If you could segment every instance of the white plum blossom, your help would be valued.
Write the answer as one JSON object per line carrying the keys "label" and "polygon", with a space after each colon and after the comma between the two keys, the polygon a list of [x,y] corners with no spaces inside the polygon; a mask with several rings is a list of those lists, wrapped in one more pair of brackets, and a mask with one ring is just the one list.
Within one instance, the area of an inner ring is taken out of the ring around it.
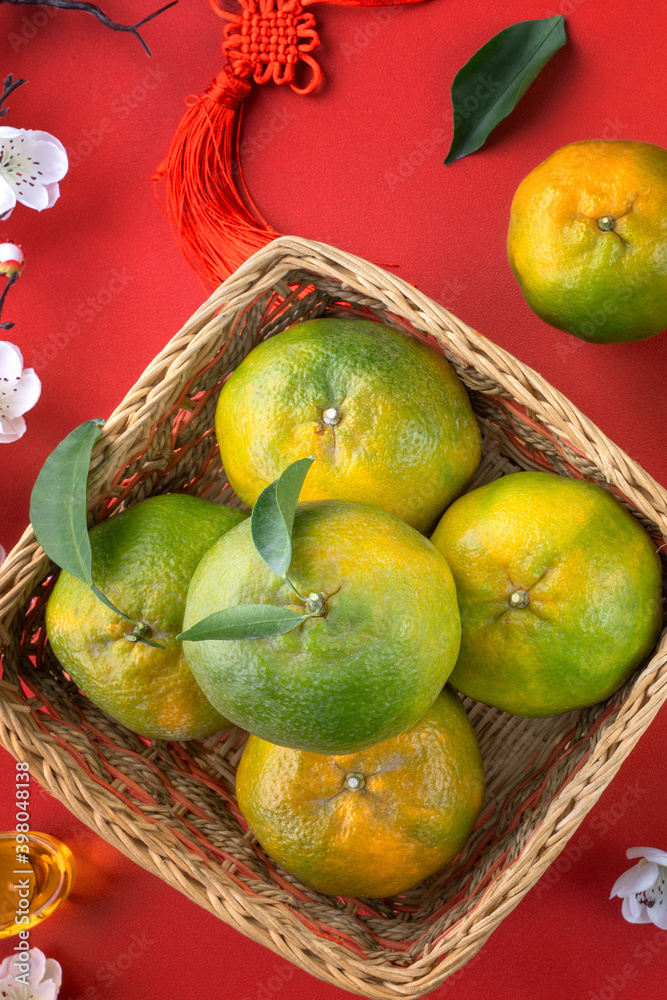
{"label": "white plum blossom", "polygon": [[6,958],[0,965],[0,999],[5,1000],[56,1000],[61,986],[62,972],[60,964],[53,959],[47,959],[39,949],[34,948],[29,950],[27,962],[22,962],[18,952]]}
{"label": "white plum blossom", "polygon": [[651,923],[663,930],[667,930],[667,852],[652,848],[636,847],[627,850],[626,854],[629,859],[640,858],[638,863],[618,878],[612,889],[610,898],[617,896],[622,898],[622,916],[631,923]]}
{"label": "white plum blossom", "polygon": [[23,360],[21,352],[17,346],[7,341],[0,341],[0,444],[16,442],[27,431],[23,414],[32,408],[39,399],[41,391],[41,382],[32,368],[23,369]]}
{"label": "white plum blossom", "polygon": [[7,219],[18,202],[40,211],[53,206],[59,197],[59,183],[68,171],[68,158],[64,147],[58,139],[46,132],[0,126],[0,219]]}

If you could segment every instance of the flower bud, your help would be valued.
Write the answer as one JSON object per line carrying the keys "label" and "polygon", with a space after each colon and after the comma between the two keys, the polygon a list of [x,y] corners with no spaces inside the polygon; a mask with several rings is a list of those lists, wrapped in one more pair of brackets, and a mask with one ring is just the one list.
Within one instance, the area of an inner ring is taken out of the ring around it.
{"label": "flower bud", "polygon": [[10,242],[0,243],[0,274],[9,277],[15,274],[20,276],[25,266],[25,257],[20,247]]}

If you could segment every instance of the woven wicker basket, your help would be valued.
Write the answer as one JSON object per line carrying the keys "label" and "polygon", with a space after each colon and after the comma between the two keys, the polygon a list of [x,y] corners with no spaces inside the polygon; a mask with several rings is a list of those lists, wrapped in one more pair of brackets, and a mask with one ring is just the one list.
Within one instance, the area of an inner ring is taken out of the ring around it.
{"label": "woven wicker basket", "polygon": [[[87,701],[63,675],[45,640],[43,613],[54,570],[28,529],[0,570],[0,634],[4,647],[0,700],[0,740],[15,757],[29,761],[33,774],[81,820],[122,852],[237,929],[324,980],[371,998],[421,997],[463,966],[557,856],[667,698],[667,633],[651,657],[615,696],[594,708],[546,719],[521,719],[467,700],[466,706],[480,743],[488,778],[488,794],[481,818],[461,858],[418,888],[395,899],[361,901],[320,896],[269,862],[241,823],[234,796],[234,775],[246,735],[240,730],[191,744],[149,742],[124,729]],[[483,460],[472,487],[518,469],[545,469],[602,483],[623,501],[661,545],[667,536],[667,493],[542,378],[403,281],[362,260],[326,246],[295,238],[280,238],[253,257],[223,284],[158,356],[111,417],[92,455],[88,505],[93,522],[151,494],[179,490],[226,502],[236,502],[225,480],[212,427],[217,393],[225,378],[256,343],[301,319],[324,315],[374,317],[428,341],[447,356],[468,388],[484,435]]]}

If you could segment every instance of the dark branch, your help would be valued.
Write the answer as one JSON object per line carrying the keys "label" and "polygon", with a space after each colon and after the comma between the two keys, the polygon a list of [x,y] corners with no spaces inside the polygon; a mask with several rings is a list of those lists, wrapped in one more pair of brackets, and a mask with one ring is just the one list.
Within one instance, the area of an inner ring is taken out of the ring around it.
{"label": "dark branch", "polygon": [[23,79],[14,80],[12,75],[10,73],[5,79],[3,83],[3,89],[0,98],[0,117],[4,116],[8,113],[9,109],[2,106],[11,93],[19,87],[27,82],[27,80]]}
{"label": "dark branch", "polygon": [[78,10],[90,13],[105,25],[112,30],[130,33],[138,40],[148,55],[152,55],[149,48],[139,33],[138,28],[142,26],[176,4],[179,0],[173,0],[158,10],[133,25],[122,25],[112,20],[97,6],[84,0],[0,0],[0,3],[6,2],[18,5],[25,5],[48,6],[58,9]]}
{"label": "dark branch", "polygon": [[[5,286],[0,297],[0,316],[1,316],[7,294],[9,290],[16,282],[19,276],[18,272],[15,272],[10,275],[7,278]],[[0,325],[0,329],[4,330],[8,330],[14,327],[14,322],[2,322]]]}

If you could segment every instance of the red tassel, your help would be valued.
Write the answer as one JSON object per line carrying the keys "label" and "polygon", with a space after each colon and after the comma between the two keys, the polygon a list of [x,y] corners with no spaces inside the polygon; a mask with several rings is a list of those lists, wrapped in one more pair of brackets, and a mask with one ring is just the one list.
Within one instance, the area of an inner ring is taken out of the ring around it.
{"label": "red tassel", "polygon": [[[216,286],[252,254],[280,235],[261,215],[248,192],[240,166],[239,145],[243,101],[251,89],[251,80],[228,74],[222,70],[205,93],[190,105],[178,127],[167,156],[154,175],[154,184],[165,178],[165,207],[184,255],[207,283]],[[236,170],[240,181],[241,192],[236,185]]]}

